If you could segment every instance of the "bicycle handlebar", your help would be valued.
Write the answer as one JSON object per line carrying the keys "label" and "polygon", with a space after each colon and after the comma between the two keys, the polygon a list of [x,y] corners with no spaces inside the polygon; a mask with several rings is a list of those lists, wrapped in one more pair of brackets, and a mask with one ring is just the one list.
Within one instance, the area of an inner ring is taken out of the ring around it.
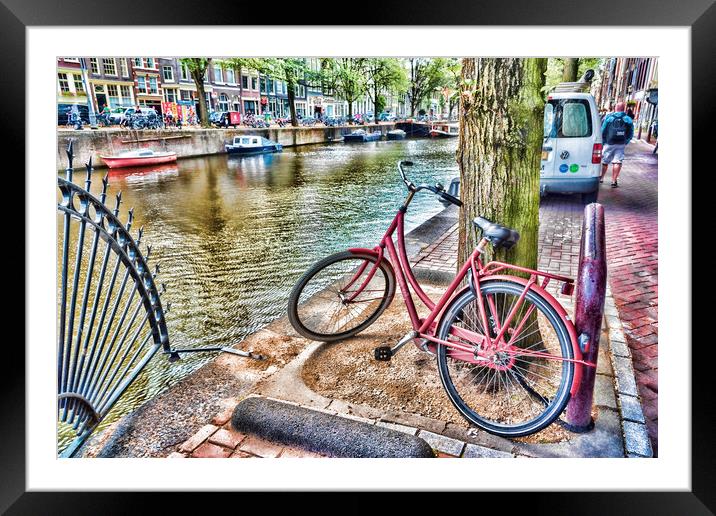
{"label": "bicycle handlebar", "polygon": [[416,193],[421,190],[428,190],[440,196],[447,201],[457,206],[462,206],[462,202],[457,198],[445,192],[443,186],[439,184],[434,186],[423,184],[417,186],[408,179],[403,169],[403,166],[409,167],[414,165],[412,161],[398,161],[398,168],[402,179],[409,191]]}

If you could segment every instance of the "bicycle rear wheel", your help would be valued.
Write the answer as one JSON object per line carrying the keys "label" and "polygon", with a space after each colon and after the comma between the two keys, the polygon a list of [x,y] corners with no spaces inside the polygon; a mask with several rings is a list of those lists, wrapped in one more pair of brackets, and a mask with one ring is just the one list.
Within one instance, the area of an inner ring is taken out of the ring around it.
{"label": "bicycle rear wheel", "polygon": [[[512,346],[505,349],[485,350],[473,342],[455,335],[461,328],[485,336],[485,330],[478,314],[478,302],[474,293],[469,289],[455,299],[445,313],[438,330],[438,338],[472,346],[473,353],[459,352],[444,345],[438,345],[437,353],[440,378],[450,400],[460,413],[473,424],[491,433],[506,437],[518,437],[532,434],[551,424],[562,412],[568,401],[574,373],[573,352],[569,333],[566,326],[553,306],[532,288],[527,293],[506,333],[506,340],[512,339]],[[494,338],[525,288],[520,283],[498,280],[485,280],[481,285],[481,293],[489,316],[488,323],[490,336]],[[488,300],[494,308],[490,310]]]}
{"label": "bicycle rear wheel", "polygon": [[376,320],[392,301],[395,291],[395,277],[391,265],[385,260],[381,260],[377,270],[370,276],[377,261],[374,255],[345,251],[330,256],[318,262],[301,277],[290,293],[288,307],[289,320],[296,331],[309,339],[327,342],[332,342],[353,336],[368,327]]}

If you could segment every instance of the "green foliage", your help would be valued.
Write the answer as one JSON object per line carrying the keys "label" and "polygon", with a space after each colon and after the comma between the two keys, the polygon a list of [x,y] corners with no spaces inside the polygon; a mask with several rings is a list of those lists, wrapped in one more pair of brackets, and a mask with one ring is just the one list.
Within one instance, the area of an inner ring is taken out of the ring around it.
{"label": "green foliage", "polygon": [[384,95],[378,95],[376,104],[375,109],[376,116],[383,112],[387,104],[387,100]]}
{"label": "green foliage", "polygon": [[[560,83],[562,82],[562,77],[564,66],[564,58],[550,58],[548,59],[545,85],[543,91],[547,92],[551,90]],[[599,68],[603,61],[603,58],[589,57],[580,57],[579,62],[577,80],[589,69],[595,70],[595,76],[600,73]]]}
{"label": "green foliage", "polygon": [[431,96],[436,89],[449,85],[454,76],[451,70],[451,66],[455,67],[455,62],[444,58],[409,58],[408,62],[409,86],[407,92],[411,110],[411,115],[414,115],[416,110]]}
{"label": "green foliage", "polygon": [[329,88],[336,92],[337,96],[345,100],[350,104],[356,101],[367,90],[367,83],[366,76],[364,72],[366,58],[323,58],[321,61],[321,69],[322,79]]}

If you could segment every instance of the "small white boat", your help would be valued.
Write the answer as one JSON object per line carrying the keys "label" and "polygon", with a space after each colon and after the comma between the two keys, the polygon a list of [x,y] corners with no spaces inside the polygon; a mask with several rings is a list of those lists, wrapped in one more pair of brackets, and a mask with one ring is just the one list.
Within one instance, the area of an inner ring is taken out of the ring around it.
{"label": "small white boat", "polygon": [[433,124],[428,132],[431,137],[457,137],[459,134],[459,126],[455,124]]}
{"label": "small white boat", "polygon": [[387,139],[390,140],[401,140],[406,138],[406,132],[403,130],[399,129],[395,129],[387,132]]}
{"label": "small white boat", "polygon": [[282,145],[278,143],[263,137],[254,135],[247,136],[240,136],[234,137],[232,144],[225,144],[225,149],[228,154],[235,154],[246,155],[271,152],[277,152],[282,150]]}
{"label": "small white boat", "polygon": [[109,168],[115,168],[152,165],[163,163],[172,162],[177,160],[177,154],[174,152],[157,152],[147,148],[121,152],[114,156],[99,156]]}

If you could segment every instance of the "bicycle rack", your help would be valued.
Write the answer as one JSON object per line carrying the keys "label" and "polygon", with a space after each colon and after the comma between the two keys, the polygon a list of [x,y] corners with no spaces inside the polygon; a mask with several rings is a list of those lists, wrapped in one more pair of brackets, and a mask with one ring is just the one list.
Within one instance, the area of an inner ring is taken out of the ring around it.
{"label": "bicycle rack", "polygon": [[[607,270],[605,236],[604,211],[602,204],[593,203],[585,206],[580,248],[579,267],[576,281],[577,287],[575,299],[575,327],[580,340],[579,344],[583,354],[583,360],[597,364],[606,290]],[[591,416],[591,411],[596,373],[596,367],[584,367],[578,390],[569,402],[566,411],[567,426],[572,432],[583,432],[592,429],[594,425]]]}
{"label": "bicycle rack", "polygon": [[159,272],[158,264],[151,270],[148,263],[152,246],[147,246],[146,256],[140,250],[143,228],[138,229],[136,241],[131,232],[134,217],[132,208],[128,212],[126,225],[119,218],[122,196],[120,191],[116,196],[113,210],[106,206],[108,177],[103,178],[101,191],[98,198],[90,192],[92,165],[91,158],[86,166],[85,188],[73,183],[73,143],[71,139],[67,149],[68,165],[64,178],[57,178],[61,199],[57,206],[61,227],[58,237],[62,243],[58,290],[59,309],[57,355],[57,407],[59,425],[70,426],[77,437],[60,453],[60,457],[72,457],[122,396],[160,349],[172,362],[179,359],[181,353],[222,351],[250,358],[263,359],[261,355],[225,347],[171,349],[165,317],[171,305],[162,306],[161,296],[166,289],[164,284],[157,288],[156,277]]}

